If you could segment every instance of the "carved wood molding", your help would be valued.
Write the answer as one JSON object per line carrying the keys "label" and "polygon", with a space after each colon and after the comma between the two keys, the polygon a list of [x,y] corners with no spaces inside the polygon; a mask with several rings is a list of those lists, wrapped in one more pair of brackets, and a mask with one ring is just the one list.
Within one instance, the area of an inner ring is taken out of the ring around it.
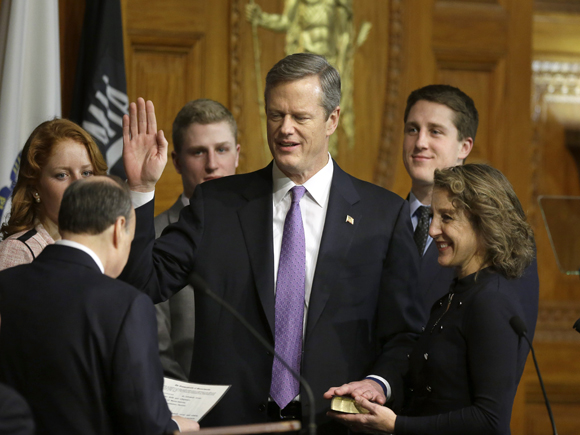
{"label": "carved wood molding", "polygon": [[578,318],[580,318],[580,301],[543,301],[540,305],[534,342],[575,342],[580,343],[580,333],[576,332],[572,327]]}
{"label": "carved wood molding", "polygon": [[383,118],[382,142],[379,146],[377,162],[374,177],[374,183],[389,189],[393,184],[396,173],[396,164],[398,155],[397,136],[397,123],[399,119],[399,101],[403,63],[402,55],[403,51],[404,26],[403,24],[404,4],[403,0],[390,0],[390,7],[388,67],[387,75],[388,79]]}
{"label": "carved wood molding", "polygon": [[[230,87],[230,109],[238,125],[238,143],[244,143],[244,131],[240,118],[242,110],[242,76],[240,55],[241,51],[241,33],[242,11],[242,0],[232,0],[230,4]],[[243,147],[240,154],[243,160],[245,147]]]}
{"label": "carved wood molding", "polygon": [[[544,382],[545,382],[547,392],[551,403],[554,404],[580,405],[580,386],[576,380],[573,381],[569,380],[565,382],[555,382],[547,378]],[[530,381],[526,382],[526,403],[545,404],[545,400],[540,386],[535,376]]]}
{"label": "carved wood molding", "polygon": [[159,47],[159,49],[180,51],[192,49],[199,41],[204,40],[205,34],[202,32],[172,32],[145,30],[127,30],[127,36],[132,47],[145,47],[156,50],[151,47]]}
{"label": "carved wood molding", "polygon": [[542,225],[540,217],[538,202],[538,198],[540,194],[540,182],[542,155],[541,139],[543,135],[542,133],[543,127],[538,123],[532,123],[531,154],[530,162],[531,166],[531,182],[528,191],[529,199],[529,208],[526,213],[527,215],[528,221],[535,229]]}
{"label": "carved wood molding", "polygon": [[[556,102],[576,104],[580,104],[580,63],[576,62],[570,62],[548,61],[536,60],[532,62],[532,68],[533,96],[534,100],[541,100],[552,102]],[[540,114],[535,114],[536,117]]]}
{"label": "carved wood molding", "polygon": [[150,70],[150,64],[144,66],[141,62],[148,57],[168,56],[174,59],[179,59],[183,69],[181,72],[184,76],[184,84],[187,95],[199,95],[204,86],[205,78],[203,73],[194,73],[196,66],[201,65],[205,52],[205,44],[206,34],[202,32],[176,32],[145,29],[131,30],[126,31],[126,70],[128,86],[128,94],[136,96],[137,87],[142,84],[142,77],[137,77],[140,67],[142,73],[156,73]]}
{"label": "carved wood molding", "polygon": [[534,0],[534,11],[560,12],[580,12],[580,3],[576,0]]}

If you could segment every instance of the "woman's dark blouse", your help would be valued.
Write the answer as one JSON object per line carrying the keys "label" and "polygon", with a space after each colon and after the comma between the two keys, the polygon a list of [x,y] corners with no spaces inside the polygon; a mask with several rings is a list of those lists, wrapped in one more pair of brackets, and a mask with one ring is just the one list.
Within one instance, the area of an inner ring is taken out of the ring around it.
{"label": "woman's dark blouse", "polygon": [[448,295],[436,302],[432,309],[428,324],[410,356],[410,367],[407,380],[409,399],[406,409],[396,420],[395,434],[443,434],[447,435],[458,434],[509,434],[512,405],[518,384],[523,371],[529,348],[526,342],[518,337],[508,322],[515,315],[525,318],[514,283],[488,268],[474,274],[453,281]]}

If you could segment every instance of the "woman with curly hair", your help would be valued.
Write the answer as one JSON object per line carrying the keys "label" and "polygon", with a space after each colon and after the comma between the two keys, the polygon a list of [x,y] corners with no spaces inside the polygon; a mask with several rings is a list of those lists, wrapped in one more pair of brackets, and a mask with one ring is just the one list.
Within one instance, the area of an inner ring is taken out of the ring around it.
{"label": "woman with curly hair", "polygon": [[16,185],[12,194],[11,210],[8,222],[2,225],[0,230],[3,240],[0,244],[0,270],[30,262],[47,246],[60,238],[58,231],[58,212],[64,190],[75,180],[95,175],[106,174],[107,166],[96,144],[89,134],[76,124],[66,119],[55,119],[41,123],[31,134],[24,147]]}
{"label": "woman with curly hair", "polygon": [[535,253],[533,233],[510,183],[498,170],[483,164],[470,164],[436,171],[432,203],[433,217],[429,233],[438,247],[440,265],[455,268],[456,276],[447,295],[434,304],[428,323],[409,358],[409,370],[406,380],[407,403],[400,416],[387,408],[358,397],[359,404],[368,410],[369,414],[347,415],[332,413],[334,417],[356,430],[402,434],[471,434],[509,434],[512,405],[529,350],[525,341],[519,338],[510,325],[510,318],[518,316],[529,323],[525,313],[537,313],[537,307],[528,306],[536,299],[530,295],[519,294],[513,283],[533,260]]}

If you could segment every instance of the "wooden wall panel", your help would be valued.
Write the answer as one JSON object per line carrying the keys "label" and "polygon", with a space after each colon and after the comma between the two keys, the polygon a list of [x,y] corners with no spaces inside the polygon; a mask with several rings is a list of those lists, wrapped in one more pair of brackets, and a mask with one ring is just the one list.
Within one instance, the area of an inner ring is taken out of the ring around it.
{"label": "wooden wall panel", "polygon": [[490,145],[490,136],[496,136],[490,128],[490,120],[493,116],[494,103],[493,72],[488,71],[463,69],[439,69],[437,83],[448,83],[458,87],[470,95],[474,101],[480,117],[480,121],[476,138],[477,144],[473,149],[468,159],[469,162],[489,162],[493,160],[493,152]]}
{"label": "wooden wall panel", "polygon": [[59,0],[59,23],[60,51],[61,57],[60,61],[61,73],[61,94],[62,116],[68,118],[71,110],[79,47],[82,33],[82,26],[84,18],[85,4],[85,0]]}
{"label": "wooden wall panel", "polygon": [[550,12],[561,12],[580,13],[580,3],[576,0],[534,0],[534,7],[536,11],[541,12],[547,11]]}
{"label": "wooden wall panel", "polygon": [[[557,430],[560,435],[569,434],[576,434],[580,433],[580,425],[574,416],[578,411],[580,403],[566,404],[558,405],[553,408],[554,419],[556,423]],[[529,405],[526,426],[532,428],[534,434],[548,434],[552,433],[552,429],[546,407],[543,401]]]}
{"label": "wooden wall panel", "polygon": [[[575,435],[579,433],[580,423],[580,416],[578,412],[580,408],[580,374],[578,368],[578,361],[580,361],[580,336],[570,328],[570,316],[563,316],[567,324],[566,332],[562,332],[562,325],[553,329],[551,336],[544,331],[539,331],[541,336],[534,339],[539,364],[550,401],[559,435]],[[536,435],[551,433],[550,421],[545,407],[544,400],[533,366],[529,363],[523,378],[527,380],[526,409],[526,430],[525,434]],[[572,304],[573,308],[578,309],[578,304]],[[550,307],[557,311],[557,305]],[[561,307],[564,312],[567,307]]]}
{"label": "wooden wall panel", "polygon": [[[405,1],[403,5],[404,60],[402,69],[404,78],[399,93],[398,125],[396,139],[383,147],[400,148],[402,141],[402,114],[406,98],[412,90],[431,83],[445,83],[457,86],[473,97],[480,115],[480,125],[470,161],[485,161],[504,171],[513,184],[525,208],[529,202],[528,188],[531,176],[525,165],[516,167],[510,163],[515,160],[531,161],[531,154],[528,150],[530,139],[529,101],[530,89],[529,65],[531,60],[531,4],[512,1],[493,2],[459,1]],[[379,168],[374,180],[403,196],[410,190],[410,182],[399,156],[396,161],[382,167],[396,174],[381,174]]]}
{"label": "wooden wall panel", "polygon": [[410,190],[411,183],[402,161],[403,123],[403,113],[409,93],[415,89],[428,84],[435,83],[436,59],[432,44],[432,39],[434,28],[436,24],[433,15],[435,4],[434,0],[406,0],[396,2],[400,10],[402,33],[402,38],[400,62],[400,72],[401,80],[397,95],[398,104],[393,107],[389,113],[384,113],[383,134],[387,137],[390,116],[393,124],[392,140],[382,142],[379,151],[381,158],[388,156],[390,160],[377,163],[374,182],[392,190],[405,198]]}
{"label": "wooden wall panel", "polygon": [[344,139],[339,142],[339,154],[337,160],[341,167],[351,174],[367,181],[373,180],[377,154],[382,132],[382,120],[384,111],[389,67],[390,27],[397,24],[392,21],[392,15],[388,1],[354,0],[354,24],[358,29],[363,21],[369,21],[373,26],[367,40],[357,51],[355,57],[354,86],[354,105],[356,134],[354,148],[349,149]]}
{"label": "wooden wall panel", "polygon": [[[130,35],[132,48],[131,63],[128,76],[129,87],[128,91],[129,95],[138,95],[153,101],[156,106],[157,120],[160,128],[164,130],[165,135],[172,144],[171,127],[176,114],[187,101],[203,95],[204,74],[202,58],[203,46],[201,36],[196,38],[195,35],[173,35],[169,37],[163,34],[155,37],[134,34]],[[156,189],[156,212],[158,213],[167,209],[174,203],[182,188],[181,178],[170,161]]]}
{"label": "wooden wall panel", "polygon": [[[509,162],[515,152],[526,160],[531,158],[526,148],[530,137],[528,112],[531,15],[531,4],[510,1],[496,2],[443,1],[431,2],[410,2],[404,2],[404,51],[407,55],[403,69],[406,76],[400,92],[400,111],[404,106],[404,99],[412,90],[430,83],[442,82],[458,86],[473,96],[480,111],[480,127],[471,162],[484,156],[491,163],[505,171],[513,170]],[[401,161],[389,167],[396,172],[392,185],[382,180],[390,178],[377,173],[375,180],[402,195],[409,191],[410,183]],[[527,188],[529,173],[515,171],[510,177],[525,206],[528,202]],[[516,136],[520,137],[516,147],[506,147]],[[402,128],[398,140],[388,146],[395,147],[402,139]],[[489,80],[489,88],[482,92],[483,82]]]}
{"label": "wooden wall panel", "polygon": [[436,1],[433,19],[436,24],[433,29],[432,42],[434,51],[438,54],[438,58],[442,58],[447,55],[455,58],[459,56],[477,58],[483,56],[495,55],[499,57],[504,56],[507,50],[508,38],[507,32],[509,27],[507,9],[497,4],[493,4],[464,1],[459,3],[447,1]]}
{"label": "wooden wall panel", "polygon": [[[229,2],[225,0],[209,3],[202,0],[170,0],[162,2],[151,0],[123,0],[123,6],[126,67],[129,99],[134,102],[138,96],[152,100],[156,107],[158,128],[163,130],[170,143],[169,154],[172,149],[171,128],[176,114],[187,101],[199,98],[211,98],[229,106],[228,72],[229,46]],[[182,190],[181,180],[170,161],[156,188],[156,214],[170,207]]]}
{"label": "wooden wall panel", "polygon": [[[185,102],[197,98],[213,98],[229,107],[229,25],[230,15],[229,0],[214,1],[210,4],[202,0],[170,0],[162,2],[151,0],[121,0],[123,14],[125,55],[128,93],[130,101],[135,101],[138,96],[153,100],[156,105],[159,128],[164,130],[172,149],[171,128],[174,117]],[[63,116],[67,117],[70,112],[78,52],[84,14],[84,0],[59,0],[61,49],[61,72]],[[182,188],[180,179],[170,162],[157,188],[156,203],[156,213],[161,212],[172,204]]]}
{"label": "wooden wall panel", "polygon": [[[580,195],[580,177],[578,169],[566,145],[566,129],[580,129],[580,99],[569,98],[559,103],[551,99],[552,92],[542,85],[536,72],[532,83],[533,119],[533,173],[531,185],[532,213],[535,229],[540,271],[541,301],[535,344],[546,387],[551,401],[559,434],[577,434],[580,428],[580,335],[572,330],[572,325],[580,315],[580,282],[577,276],[564,276],[558,268],[536,201],[538,195]],[[542,11],[535,11],[533,25],[533,59],[537,61],[571,62],[580,64],[580,14],[564,14],[547,11],[549,2],[542,2]],[[551,431],[534,372],[527,366],[524,380],[527,384],[526,428],[530,434],[539,434]],[[546,74],[554,78],[558,74]]]}

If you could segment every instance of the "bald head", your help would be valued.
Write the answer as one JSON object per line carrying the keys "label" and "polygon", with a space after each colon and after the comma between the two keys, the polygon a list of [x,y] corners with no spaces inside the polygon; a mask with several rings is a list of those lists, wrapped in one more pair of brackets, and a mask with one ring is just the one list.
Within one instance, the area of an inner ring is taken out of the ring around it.
{"label": "bald head", "polygon": [[70,185],[64,193],[59,212],[59,231],[74,234],[87,234],[94,235],[102,233],[117,221],[118,217],[124,217],[127,222],[132,219],[132,207],[129,188],[120,178],[113,176],[95,176],[80,180]]}
{"label": "bald head", "polygon": [[59,231],[63,239],[78,243],[88,248],[100,258],[105,274],[113,278],[117,277],[121,272],[128,259],[135,230],[135,214],[131,202],[130,193],[127,185],[116,176],[96,176],[77,181],[70,185],[64,192],[59,213]]}

